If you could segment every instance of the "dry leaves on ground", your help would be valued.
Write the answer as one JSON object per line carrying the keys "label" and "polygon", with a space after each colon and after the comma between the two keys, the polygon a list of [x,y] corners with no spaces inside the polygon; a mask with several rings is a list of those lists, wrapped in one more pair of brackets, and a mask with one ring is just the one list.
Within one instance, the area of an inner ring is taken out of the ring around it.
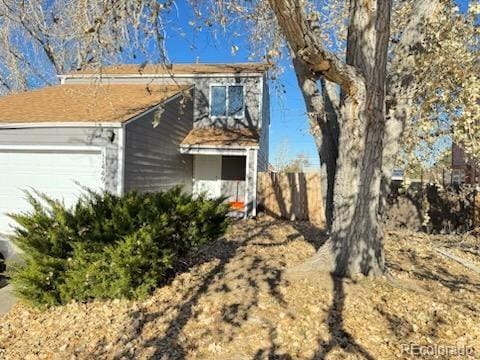
{"label": "dry leaves on ground", "polygon": [[[355,280],[333,280],[328,276],[320,275],[304,280],[286,280],[285,271],[310,257],[322,242],[322,233],[304,223],[290,223],[264,217],[257,220],[241,221],[232,226],[226,237],[203,249],[192,261],[191,269],[175,277],[171,283],[161,288],[145,301],[94,302],[87,304],[73,304],[40,312],[19,304],[3,318],[0,328],[0,347],[6,348],[6,359],[109,359],[113,358],[138,359],[154,358],[167,359],[313,359],[381,359],[410,358],[402,349],[401,344],[472,346],[480,355],[480,294],[480,277],[459,264],[434,252],[434,246],[452,244],[456,238],[392,231],[387,234],[386,253],[388,264],[393,280],[359,278]],[[480,239],[472,237],[458,241],[477,246]]]}

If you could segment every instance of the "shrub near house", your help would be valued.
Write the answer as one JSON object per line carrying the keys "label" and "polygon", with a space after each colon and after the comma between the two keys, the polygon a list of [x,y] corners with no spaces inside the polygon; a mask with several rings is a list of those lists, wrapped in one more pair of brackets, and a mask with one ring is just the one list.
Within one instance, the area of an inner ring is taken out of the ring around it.
{"label": "shrub near house", "polygon": [[64,304],[72,300],[86,301],[91,299],[134,298],[145,296],[163,281],[168,271],[172,269],[175,261],[193,249],[223,234],[227,225],[226,216],[228,209],[221,199],[209,200],[201,196],[195,199],[176,188],[166,192],[140,194],[133,191],[121,197],[108,193],[98,194],[91,192],[86,195],[70,210],[60,202],[39,194],[39,199],[29,195],[29,200],[34,210],[28,213],[10,215],[18,224],[12,239],[24,252],[25,263],[14,265],[10,271],[14,288],[20,297],[36,305],[53,305]]}

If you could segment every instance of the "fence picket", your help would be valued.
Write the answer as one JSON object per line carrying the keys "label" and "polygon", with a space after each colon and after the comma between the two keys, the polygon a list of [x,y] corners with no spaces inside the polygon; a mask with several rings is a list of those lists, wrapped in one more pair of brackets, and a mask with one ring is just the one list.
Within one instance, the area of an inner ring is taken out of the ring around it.
{"label": "fence picket", "polygon": [[325,223],[324,213],[322,201],[320,175],[317,173],[270,173],[264,172],[258,174],[258,199],[260,207],[268,214],[273,216],[291,220],[300,220],[309,221],[313,224],[319,227],[323,227]]}

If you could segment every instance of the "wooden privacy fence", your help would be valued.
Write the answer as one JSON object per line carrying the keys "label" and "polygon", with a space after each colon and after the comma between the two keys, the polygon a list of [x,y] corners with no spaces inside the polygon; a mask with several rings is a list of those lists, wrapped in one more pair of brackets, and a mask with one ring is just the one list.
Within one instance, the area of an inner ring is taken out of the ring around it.
{"label": "wooden privacy fence", "polygon": [[320,174],[315,172],[309,173],[265,173],[258,173],[258,200],[260,209],[272,216],[293,220],[301,220],[308,221],[314,225],[319,227],[323,227],[325,223],[321,189]]}

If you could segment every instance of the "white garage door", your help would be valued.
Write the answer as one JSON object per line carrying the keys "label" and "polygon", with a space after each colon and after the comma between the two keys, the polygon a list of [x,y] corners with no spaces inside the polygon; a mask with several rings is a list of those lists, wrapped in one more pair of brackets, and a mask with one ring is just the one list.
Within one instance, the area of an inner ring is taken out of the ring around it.
{"label": "white garage door", "polygon": [[23,211],[31,209],[22,190],[29,190],[34,189],[45,193],[54,198],[63,200],[67,206],[72,205],[82,192],[81,185],[96,190],[104,189],[102,178],[103,159],[101,148],[74,147],[50,149],[46,147],[34,147],[22,149],[14,147],[0,146],[0,233],[8,233],[12,231],[9,224],[13,221],[4,214]]}

